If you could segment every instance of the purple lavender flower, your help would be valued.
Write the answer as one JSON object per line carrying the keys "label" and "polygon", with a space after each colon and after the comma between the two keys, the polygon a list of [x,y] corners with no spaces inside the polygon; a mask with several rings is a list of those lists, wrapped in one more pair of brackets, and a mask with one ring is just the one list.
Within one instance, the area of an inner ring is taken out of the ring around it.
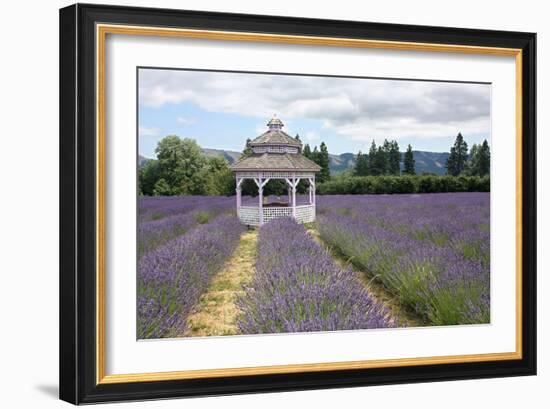
{"label": "purple lavender flower", "polygon": [[187,316],[207,288],[211,277],[218,270],[234,251],[244,228],[236,217],[231,215],[222,215],[208,223],[194,228],[183,235],[171,240],[146,254],[138,260],[137,293],[137,339],[167,337],[180,335],[185,329]]}
{"label": "purple lavender flower", "polygon": [[383,308],[375,303],[355,276],[353,271],[339,269],[324,249],[312,240],[304,228],[292,219],[274,219],[260,229],[256,273],[252,282],[242,297],[237,300],[237,306],[243,311],[238,323],[239,330],[244,334],[345,330],[387,327],[392,326]]}
{"label": "purple lavender flower", "polygon": [[322,238],[348,257],[357,266],[384,285],[407,308],[422,316],[435,325],[482,323],[489,322],[490,265],[489,198],[489,193],[446,193],[440,194],[406,195],[322,196],[318,197],[318,228]]}

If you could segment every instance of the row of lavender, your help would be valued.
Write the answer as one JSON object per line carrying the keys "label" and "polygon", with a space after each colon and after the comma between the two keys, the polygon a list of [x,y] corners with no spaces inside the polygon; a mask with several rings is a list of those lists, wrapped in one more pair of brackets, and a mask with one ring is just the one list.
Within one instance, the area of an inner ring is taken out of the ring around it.
{"label": "row of lavender", "polygon": [[344,330],[389,327],[393,325],[382,307],[373,300],[351,270],[343,270],[337,267],[326,250],[312,240],[303,226],[290,219],[274,219],[259,230],[258,253],[254,279],[243,295],[236,302],[242,313],[238,321],[239,332],[246,334]]}
{"label": "row of lavender", "polygon": [[490,320],[490,268],[489,193],[449,193],[441,194],[375,196],[335,196],[323,197],[319,200],[317,224],[322,238],[351,260],[354,264],[384,285],[404,306],[434,325],[486,323]]}
{"label": "row of lavender", "polygon": [[181,198],[159,197],[140,200],[138,236],[137,313],[137,335],[139,339],[168,337],[181,335],[186,330],[186,318],[207,288],[211,277],[216,273],[233,252],[244,229],[234,214],[230,210],[234,202],[231,198],[219,197],[189,197]]}
{"label": "row of lavender", "polygon": [[174,199],[170,197],[160,197],[155,201],[150,198],[145,199],[142,205],[140,200],[140,220],[137,233],[138,237],[137,244],[138,257],[145,254],[167,241],[183,234],[197,225],[207,223],[218,215],[232,211],[234,207],[234,199],[225,197],[202,197],[200,201],[195,197],[187,197]]}

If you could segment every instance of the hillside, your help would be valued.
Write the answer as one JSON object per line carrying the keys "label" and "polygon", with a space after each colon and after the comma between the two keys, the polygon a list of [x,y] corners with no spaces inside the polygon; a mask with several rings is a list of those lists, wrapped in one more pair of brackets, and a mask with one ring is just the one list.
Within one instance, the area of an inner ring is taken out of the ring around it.
{"label": "hillside", "polygon": [[[441,175],[445,173],[445,163],[450,153],[444,152],[413,151],[415,162],[416,171],[418,174],[425,173],[433,173]],[[329,157],[329,164],[331,172],[336,173],[351,169],[355,166],[356,155],[352,153],[345,153],[338,155],[331,154]],[[241,154],[240,152],[207,148],[203,148],[203,152],[208,156],[222,156],[231,164],[238,160]],[[140,155],[138,159],[138,165],[142,166],[148,159]]]}

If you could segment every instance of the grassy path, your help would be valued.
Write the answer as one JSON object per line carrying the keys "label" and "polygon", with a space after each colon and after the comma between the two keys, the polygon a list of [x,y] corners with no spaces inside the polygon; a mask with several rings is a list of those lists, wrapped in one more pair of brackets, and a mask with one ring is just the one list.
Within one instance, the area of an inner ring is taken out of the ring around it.
{"label": "grassy path", "polygon": [[237,331],[236,322],[238,311],[235,305],[235,300],[242,292],[243,285],[249,282],[253,276],[256,254],[258,230],[248,230],[242,235],[238,246],[232,256],[213,279],[208,290],[201,298],[195,310],[187,319],[189,329],[182,336],[208,336],[235,335]]}
{"label": "grassy path", "polygon": [[318,231],[311,227],[307,229],[313,239],[325,247],[329,252],[334,260],[340,267],[345,268],[351,267],[356,274],[359,280],[363,283],[367,290],[374,299],[381,303],[389,310],[390,318],[399,326],[414,327],[427,325],[423,321],[404,310],[396,301],[394,297],[390,294],[380,285],[373,280],[369,279],[365,273],[356,269],[347,259],[322,240]]}

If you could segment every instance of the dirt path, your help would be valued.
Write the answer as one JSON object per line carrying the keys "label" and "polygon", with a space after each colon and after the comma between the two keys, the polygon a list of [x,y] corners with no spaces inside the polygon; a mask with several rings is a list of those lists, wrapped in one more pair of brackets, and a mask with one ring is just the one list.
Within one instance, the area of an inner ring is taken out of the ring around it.
{"label": "dirt path", "polygon": [[214,277],[207,292],[201,298],[195,310],[188,318],[189,329],[182,336],[210,336],[233,335],[237,333],[236,321],[238,313],[235,303],[237,296],[242,293],[243,285],[249,282],[253,275],[256,256],[258,230],[249,230],[242,235],[238,246],[232,256],[225,264],[218,274]]}
{"label": "dirt path", "polygon": [[334,250],[331,246],[324,242],[320,236],[319,232],[313,228],[309,228],[308,232],[312,237],[316,241],[327,249],[335,261],[340,267],[345,268],[351,267],[356,274],[360,282],[364,284],[367,290],[373,298],[384,305],[389,310],[390,318],[399,326],[414,327],[426,325],[422,321],[403,310],[399,304],[395,300],[393,296],[386,291],[383,287],[367,277],[365,273],[357,270],[353,265],[340,254]]}

